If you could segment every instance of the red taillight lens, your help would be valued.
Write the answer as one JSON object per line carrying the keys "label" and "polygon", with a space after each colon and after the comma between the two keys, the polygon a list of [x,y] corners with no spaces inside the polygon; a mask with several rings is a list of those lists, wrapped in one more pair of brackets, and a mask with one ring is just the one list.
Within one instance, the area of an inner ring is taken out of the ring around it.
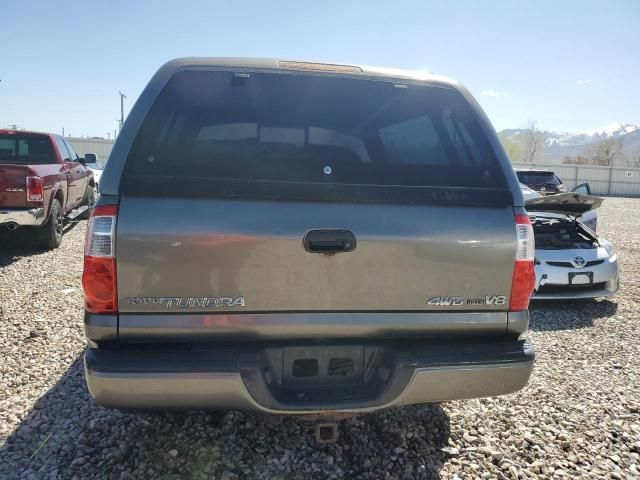
{"label": "red taillight lens", "polygon": [[85,303],[85,309],[92,313],[100,313],[104,314],[117,312],[116,282],[115,271],[115,259],[111,258],[85,257],[84,263],[83,280],[83,284]]}
{"label": "red taillight lens", "polygon": [[43,187],[42,178],[35,176],[26,177],[27,187],[27,202],[43,202]]}
{"label": "red taillight lens", "polygon": [[528,308],[530,299],[535,283],[535,273],[533,261],[515,261],[509,308],[512,311],[525,310]]}
{"label": "red taillight lens", "polygon": [[85,309],[92,313],[116,313],[118,308],[117,301],[116,271],[114,249],[115,232],[117,216],[117,205],[101,205],[94,208],[88,223],[85,245],[83,284],[85,303]]}
{"label": "red taillight lens", "polygon": [[523,214],[515,214],[517,246],[512,283],[509,308],[510,311],[524,310],[528,308],[531,294],[535,285],[535,271],[534,267],[535,243],[533,229],[529,217]]}

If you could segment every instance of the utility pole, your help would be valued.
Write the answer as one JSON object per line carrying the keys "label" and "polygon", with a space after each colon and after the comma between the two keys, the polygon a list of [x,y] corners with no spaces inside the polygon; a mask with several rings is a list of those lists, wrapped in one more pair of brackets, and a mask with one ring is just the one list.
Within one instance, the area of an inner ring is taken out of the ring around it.
{"label": "utility pole", "polygon": [[124,119],[124,99],[127,98],[126,94],[122,93],[124,92],[119,91],[120,99],[121,114],[120,121],[120,130],[121,130],[123,125]]}

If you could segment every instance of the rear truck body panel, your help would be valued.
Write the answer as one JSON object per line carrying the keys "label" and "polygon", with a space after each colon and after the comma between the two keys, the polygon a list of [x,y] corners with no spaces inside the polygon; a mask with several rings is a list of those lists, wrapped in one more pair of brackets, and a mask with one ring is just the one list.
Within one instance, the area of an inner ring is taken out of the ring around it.
{"label": "rear truck body panel", "polygon": [[119,341],[123,343],[150,343],[170,340],[182,343],[212,341],[260,341],[302,339],[326,339],[363,338],[379,339],[419,337],[440,338],[463,336],[485,337],[506,335],[517,336],[527,331],[529,318],[528,311],[512,312],[431,312],[419,313],[413,312],[401,313],[397,312],[285,313],[185,314],[131,314],[109,315],[85,313],[85,332],[88,340],[94,344],[107,341]]}
{"label": "rear truck body panel", "polygon": [[58,164],[52,164],[48,165],[39,165],[31,167],[36,176],[41,177],[43,182],[44,198],[44,203],[47,213],[54,198],[59,198],[63,211],[68,211],[67,198],[67,177],[64,165]]}
{"label": "rear truck body panel", "polygon": [[[0,165],[0,223],[15,222],[20,226],[38,226],[46,221],[52,201],[57,195],[60,199],[64,210],[66,194],[66,177],[64,166],[59,164],[48,164],[44,165]],[[42,178],[43,190],[43,202],[27,202],[27,191],[26,180],[27,176],[36,176]]]}
{"label": "rear truck body panel", "polygon": [[[518,329],[520,312],[431,312],[425,313],[409,312],[405,313],[391,312],[343,312],[339,313],[267,313],[245,314],[240,313],[226,314],[120,314],[118,330],[120,341],[162,341],[169,338],[179,341],[200,341],[208,339],[244,339],[249,340],[335,338],[405,338],[414,335],[434,337],[438,336],[465,335],[485,336],[505,334],[512,329]],[[115,339],[115,328],[108,333]]]}
{"label": "rear truck body panel", "polygon": [[28,170],[26,166],[20,165],[0,164],[0,208],[26,208],[27,204],[26,191],[26,179]]}
{"label": "rear truck body panel", "polygon": [[512,166],[485,114],[463,86],[441,77],[365,67],[316,68],[279,60],[196,58],[169,61],[151,80],[132,109],[115,144],[100,181],[100,198],[89,227],[86,261],[105,274],[96,281],[85,277],[86,380],[91,394],[99,404],[117,408],[232,408],[274,413],[365,412],[401,405],[505,394],[523,388],[531,373],[534,355],[531,345],[522,338],[528,327],[528,312],[520,301],[509,311],[512,284],[522,246],[515,215],[523,216],[523,196]]}
{"label": "rear truck body panel", "polygon": [[[280,202],[263,202],[178,198],[122,197],[119,209],[117,236],[117,270],[120,313],[230,312],[305,311],[506,311],[512,276],[515,245],[513,209],[392,205],[340,205]],[[328,255],[306,251],[302,244],[306,233],[316,229],[348,229],[356,236],[357,245],[353,251]],[[466,299],[462,305],[428,305],[430,298],[454,296]],[[212,305],[195,299],[243,297],[243,303]],[[466,303],[473,299],[484,299],[488,296],[507,297],[501,304]]]}

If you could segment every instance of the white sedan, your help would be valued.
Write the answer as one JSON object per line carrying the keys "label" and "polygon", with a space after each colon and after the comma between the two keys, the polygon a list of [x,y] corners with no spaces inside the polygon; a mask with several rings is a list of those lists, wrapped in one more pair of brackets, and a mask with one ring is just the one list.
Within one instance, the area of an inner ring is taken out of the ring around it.
{"label": "white sedan", "polygon": [[616,251],[610,241],[599,236],[583,222],[582,218],[599,207],[604,199],[578,193],[564,193],[555,195],[534,198],[530,195],[525,205],[533,226],[536,246],[534,266],[536,274],[536,283],[532,299],[541,300],[580,299],[610,296],[616,293],[619,283],[619,277]]}
{"label": "white sedan", "polygon": [[97,190],[100,180],[101,176],[104,166],[95,154],[86,154],[85,157],[86,166],[90,169],[93,174],[95,185]]}

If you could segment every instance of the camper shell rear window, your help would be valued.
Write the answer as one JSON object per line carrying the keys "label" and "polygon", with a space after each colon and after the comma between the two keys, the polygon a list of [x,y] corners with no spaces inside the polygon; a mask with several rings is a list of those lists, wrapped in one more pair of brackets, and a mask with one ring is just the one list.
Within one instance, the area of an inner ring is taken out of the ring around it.
{"label": "camper shell rear window", "polygon": [[123,190],[128,193],[203,194],[241,198],[305,199],[336,201],[401,201],[418,202],[438,195],[463,200],[473,194],[505,201],[506,182],[498,160],[474,112],[460,93],[448,87],[312,74],[256,72],[239,74],[225,71],[187,70],[176,73],[167,84],[146,116],[130,152],[124,175]]}

